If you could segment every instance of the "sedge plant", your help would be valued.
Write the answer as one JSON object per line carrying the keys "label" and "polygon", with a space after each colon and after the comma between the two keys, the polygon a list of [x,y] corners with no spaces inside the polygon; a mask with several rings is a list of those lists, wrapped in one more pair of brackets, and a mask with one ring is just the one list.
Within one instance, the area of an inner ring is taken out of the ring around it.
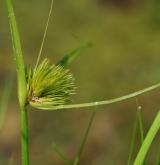
{"label": "sedge plant", "polygon": [[[12,39],[12,43],[15,57],[16,61],[17,74],[18,90],[18,97],[20,109],[21,117],[21,151],[22,165],[29,165],[29,144],[28,133],[29,135],[28,126],[28,105],[29,105],[40,110],[59,110],[76,109],[78,108],[83,110],[88,107],[97,107],[101,105],[106,105],[115,103],[134,98],[140,95],[153,90],[160,87],[160,83],[130,94],[116,98],[108,100],[92,102],[88,103],[72,104],[68,104],[70,95],[75,93],[74,77],[73,76],[68,69],[67,69],[62,65],[66,60],[66,64],[73,60],[77,55],[77,51],[79,55],[82,49],[78,49],[69,56],[65,56],[57,65],[52,64],[51,66],[49,59],[45,59],[39,64],[41,54],[46,35],[53,4],[53,0],[52,1],[51,7],[47,21],[46,27],[38,57],[36,64],[34,68],[26,68],[23,55],[16,19],[13,8],[11,0],[5,0],[7,8],[10,27]],[[160,125],[160,113],[158,113],[156,118],[142,145],[134,164],[140,165],[136,163],[143,162],[150,145],[159,129]],[[84,146],[86,140],[82,142],[82,147],[76,159],[74,164],[76,165],[82,150]],[[86,137],[83,138],[86,139]]]}

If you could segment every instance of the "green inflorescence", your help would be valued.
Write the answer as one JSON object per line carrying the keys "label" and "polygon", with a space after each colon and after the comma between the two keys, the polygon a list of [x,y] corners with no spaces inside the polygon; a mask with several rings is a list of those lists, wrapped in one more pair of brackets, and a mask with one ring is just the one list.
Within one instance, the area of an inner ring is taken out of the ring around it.
{"label": "green inflorescence", "polygon": [[34,69],[29,68],[27,71],[27,94],[28,92],[27,100],[28,98],[27,103],[28,103],[32,106],[38,108],[54,106],[66,104],[69,100],[70,95],[75,93],[75,88],[73,75],[70,73],[68,69],[64,69],[62,66],[58,65],[49,65],[49,61],[48,59],[44,59],[41,64]]}

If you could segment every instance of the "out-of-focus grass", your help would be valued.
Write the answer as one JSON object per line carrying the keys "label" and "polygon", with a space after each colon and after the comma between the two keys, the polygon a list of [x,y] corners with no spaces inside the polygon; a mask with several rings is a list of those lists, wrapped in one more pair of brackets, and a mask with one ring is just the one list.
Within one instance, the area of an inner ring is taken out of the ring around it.
{"label": "out-of-focus grass", "polygon": [[5,83],[5,85],[1,96],[0,107],[0,131],[2,128],[5,120],[6,114],[6,112],[9,105],[10,97],[13,84],[13,83],[12,79],[8,79]]}
{"label": "out-of-focus grass", "polygon": [[[11,99],[10,101],[12,86],[13,88],[13,77],[9,78],[8,76],[8,80],[5,80],[4,87],[2,91],[0,102],[0,133],[2,133],[3,127],[5,122],[8,106],[9,108],[10,103]],[[0,157],[0,161],[1,163],[3,159],[4,159],[2,155]]]}

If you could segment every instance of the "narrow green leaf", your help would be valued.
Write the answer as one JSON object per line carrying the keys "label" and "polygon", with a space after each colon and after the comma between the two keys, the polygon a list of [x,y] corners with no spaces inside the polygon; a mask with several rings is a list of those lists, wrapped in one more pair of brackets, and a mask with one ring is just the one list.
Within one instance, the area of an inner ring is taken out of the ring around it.
{"label": "narrow green leaf", "polygon": [[157,154],[156,161],[155,165],[160,165],[160,144],[159,142],[158,153]]}
{"label": "narrow green leaf", "polygon": [[142,165],[145,159],[147,153],[150,147],[153,140],[160,128],[160,111],[159,111],[156,116],[154,121],[153,122],[153,123],[150,128],[147,134],[147,136],[146,136],[142,145],[134,162],[134,165]]}
{"label": "narrow green leaf", "polygon": [[96,111],[94,110],[91,115],[89,122],[84,134],[81,145],[80,146],[78,153],[75,159],[73,164],[76,165],[78,165],[80,158],[84,149],[85,145],[86,144],[89,133],[90,130],[96,114]]}
{"label": "narrow green leaf", "polygon": [[141,111],[139,108],[137,111],[138,115],[137,113],[138,117],[138,123],[140,132],[141,144],[141,146],[144,140],[144,131],[142,118]]}
{"label": "narrow green leaf", "polygon": [[131,165],[132,165],[132,161],[131,163],[133,153],[135,146],[135,141],[138,129],[139,127],[140,134],[141,146],[144,140],[144,133],[143,124],[141,112],[142,107],[139,105],[137,97],[136,99],[136,104],[137,108],[136,117],[132,133],[132,136],[131,143],[129,152],[128,163],[126,164]]}
{"label": "narrow green leaf", "polygon": [[130,147],[129,152],[128,161],[127,165],[132,165],[131,160],[132,162],[132,157],[134,149],[135,144],[135,140],[137,131],[138,122],[138,118],[137,113],[138,113],[137,111],[136,116],[133,128],[132,134]]}
{"label": "narrow green leaf", "polygon": [[92,44],[91,43],[87,43],[85,44],[84,44],[81,46],[75,49],[69,53],[64,56],[57,64],[58,65],[62,65],[64,67],[68,67],[71,63],[72,62],[79,56],[83,53],[81,52],[84,52],[87,48],[91,47]]}
{"label": "narrow green leaf", "polygon": [[52,145],[54,150],[61,159],[62,160],[64,161],[66,165],[71,165],[71,163],[66,157],[65,155],[64,157],[64,155],[60,150],[58,145],[56,144],[54,144]]}
{"label": "narrow green leaf", "polygon": [[[137,109],[138,123],[138,125],[140,133],[140,139],[141,143],[140,143],[142,146],[144,139],[144,130],[142,118],[141,110],[141,106],[138,106]],[[145,165],[146,164],[145,161],[141,164]]]}

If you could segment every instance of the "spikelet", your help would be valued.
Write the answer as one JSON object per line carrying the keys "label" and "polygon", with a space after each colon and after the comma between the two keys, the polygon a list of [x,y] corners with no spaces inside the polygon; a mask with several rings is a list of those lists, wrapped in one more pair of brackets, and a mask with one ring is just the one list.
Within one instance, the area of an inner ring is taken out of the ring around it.
{"label": "spikelet", "polygon": [[66,104],[69,100],[70,95],[75,93],[75,88],[73,75],[70,73],[68,69],[64,69],[62,66],[58,65],[49,65],[49,61],[48,59],[44,59],[40,65],[36,68],[34,70],[32,69],[28,69],[27,72],[27,85],[28,97],[27,103],[36,108],[38,108],[54,106]]}

